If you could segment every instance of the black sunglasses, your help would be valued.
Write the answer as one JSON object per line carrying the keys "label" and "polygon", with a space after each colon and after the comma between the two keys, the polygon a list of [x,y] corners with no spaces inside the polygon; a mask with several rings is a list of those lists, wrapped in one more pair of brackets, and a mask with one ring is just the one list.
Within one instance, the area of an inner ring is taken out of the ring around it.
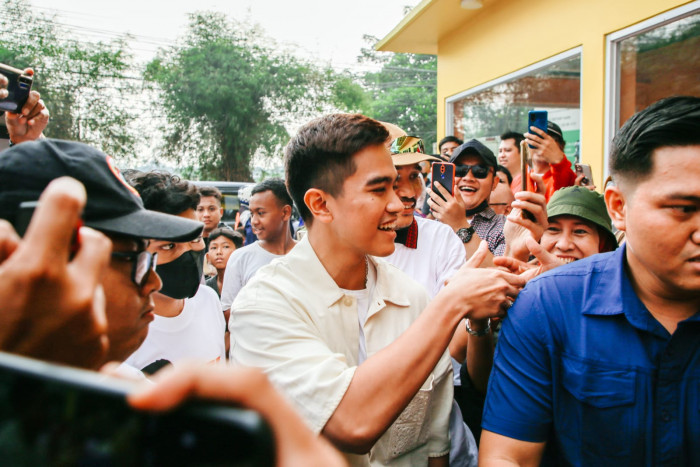
{"label": "black sunglasses", "polygon": [[140,288],[146,284],[149,278],[151,271],[155,272],[157,260],[157,254],[146,251],[142,251],[138,252],[112,252],[111,257],[121,259],[126,261],[133,262],[132,273],[132,281]]}
{"label": "black sunglasses", "polygon": [[459,178],[464,177],[468,174],[470,170],[475,178],[480,179],[485,179],[490,172],[490,167],[480,164],[475,165],[456,165],[455,170],[455,177]]}

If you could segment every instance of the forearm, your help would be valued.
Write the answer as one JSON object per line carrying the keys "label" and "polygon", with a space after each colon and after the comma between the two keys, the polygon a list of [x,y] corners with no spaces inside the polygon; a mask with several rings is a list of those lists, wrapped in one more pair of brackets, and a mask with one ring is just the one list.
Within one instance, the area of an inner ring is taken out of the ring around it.
{"label": "forearm", "polygon": [[449,345],[450,356],[460,363],[464,363],[466,356],[468,339],[468,335],[466,331],[464,319],[463,319],[457,327]]}
{"label": "forearm", "polygon": [[436,297],[405,332],[391,344],[370,357],[357,368],[350,384],[341,401],[323,429],[323,434],[342,450],[359,453],[367,452],[383,434],[408,404],[424,383],[442,356],[464,311],[459,301],[449,295]]}
{"label": "forearm", "polygon": [[[493,364],[494,347],[493,343],[492,332],[490,331],[483,336],[468,335],[467,350],[466,360],[468,373],[471,380],[477,390],[485,395],[489,377]],[[479,321],[471,321],[470,326],[473,331],[479,331],[486,328],[488,321],[481,320]]]}

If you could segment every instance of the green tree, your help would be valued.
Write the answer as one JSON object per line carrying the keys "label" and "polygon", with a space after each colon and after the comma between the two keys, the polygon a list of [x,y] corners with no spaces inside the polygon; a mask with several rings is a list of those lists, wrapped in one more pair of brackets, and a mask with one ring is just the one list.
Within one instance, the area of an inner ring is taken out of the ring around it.
{"label": "green tree", "polygon": [[125,41],[116,40],[108,43],[81,41],[69,36],[52,17],[36,13],[26,0],[3,0],[0,14],[0,62],[20,68],[32,67],[36,73],[33,88],[40,92],[51,114],[51,120],[44,134],[50,137],[80,141],[97,146],[116,157],[133,157],[136,138],[132,125],[136,117],[135,99],[128,98],[139,92],[141,79],[135,71]]}
{"label": "green tree", "polygon": [[252,180],[250,161],[257,152],[279,157],[283,145],[287,143],[289,135],[285,125],[289,126],[334,105],[359,106],[363,98],[361,88],[332,71],[320,69],[288,54],[277,50],[275,44],[259,28],[230,20],[221,13],[202,12],[190,15],[189,31],[179,44],[161,52],[147,67],[146,78],[161,90],[160,104],[167,121],[162,154],[184,165],[194,166],[199,176],[224,180]]}
{"label": "green tree", "polygon": [[381,70],[365,73],[362,79],[370,97],[365,113],[370,117],[398,125],[409,134],[421,137],[426,145],[426,149],[430,151],[436,139],[437,117],[437,57],[433,55],[407,54],[382,52],[375,51],[373,47],[377,42],[377,38],[366,35],[365,39],[372,47],[363,49],[358,61],[361,63],[381,65]]}

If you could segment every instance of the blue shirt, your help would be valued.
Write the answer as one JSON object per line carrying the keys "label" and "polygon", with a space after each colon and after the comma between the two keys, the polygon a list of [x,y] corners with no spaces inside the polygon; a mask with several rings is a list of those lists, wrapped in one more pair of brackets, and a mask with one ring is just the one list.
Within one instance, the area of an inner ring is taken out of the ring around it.
{"label": "blue shirt", "polygon": [[672,336],[649,312],[634,291],[625,267],[625,248],[598,255],[558,268],[531,281],[520,294],[503,325],[489,383],[482,428],[515,439],[533,442],[554,441],[559,463],[578,465],[700,465],[700,312],[680,323]]}

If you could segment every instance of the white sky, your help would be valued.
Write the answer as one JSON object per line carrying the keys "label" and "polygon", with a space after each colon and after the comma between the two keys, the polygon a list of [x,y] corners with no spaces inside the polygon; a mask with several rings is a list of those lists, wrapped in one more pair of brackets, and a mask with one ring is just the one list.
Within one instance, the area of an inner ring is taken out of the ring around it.
{"label": "white sky", "polygon": [[196,0],[29,0],[39,13],[57,14],[57,22],[70,25],[68,29],[75,34],[108,40],[117,34],[130,33],[137,36],[137,41],[132,43],[138,60],[145,61],[151,58],[159,46],[167,45],[184,32],[187,22],[186,14],[198,10],[211,10],[224,12],[230,17],[243,20],[247,18],[261,25],[268,35],[282,44],[289,45],[302,56],[314,58],[338,68],[356,68],[356,58],[361,48],[366,46],[362,39],[363,34],[369,34],[381,38],[393,29],[404,16],[404,5],[415,6],[419,0],[356,0],[348,1],[326,0]]}

